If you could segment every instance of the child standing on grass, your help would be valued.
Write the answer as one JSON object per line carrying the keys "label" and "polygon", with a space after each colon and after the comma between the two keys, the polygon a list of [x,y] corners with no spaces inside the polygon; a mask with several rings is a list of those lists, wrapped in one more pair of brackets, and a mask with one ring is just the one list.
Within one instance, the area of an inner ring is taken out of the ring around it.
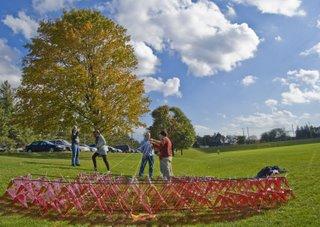
{"label": "child standing on grass", "polygon": [[149,132],[148,131],[145,135],[145,138],[141,145],[141,146],[137,149],[141,151],[143,155],[142,158],[139,173],[139,177],[143,177],[145,167],[148,162],[149,168],[149,179],[152,179],[153,175],[154,163],[154,156],[153,158],[154,153],[152,145],[150,141],[151,136]]}

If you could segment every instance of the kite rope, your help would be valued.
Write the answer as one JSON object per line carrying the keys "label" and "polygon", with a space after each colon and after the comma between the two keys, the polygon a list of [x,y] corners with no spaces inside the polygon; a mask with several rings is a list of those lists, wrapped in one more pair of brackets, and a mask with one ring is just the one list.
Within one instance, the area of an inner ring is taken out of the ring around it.
{"label": "kite rope", "polygon": [[111,167],[114,168],[118,166],[124,161],[126,160],[134,154],[135,153],[132,153],[128,155],[124,154],[126,156],[124,157],[114,166]]}

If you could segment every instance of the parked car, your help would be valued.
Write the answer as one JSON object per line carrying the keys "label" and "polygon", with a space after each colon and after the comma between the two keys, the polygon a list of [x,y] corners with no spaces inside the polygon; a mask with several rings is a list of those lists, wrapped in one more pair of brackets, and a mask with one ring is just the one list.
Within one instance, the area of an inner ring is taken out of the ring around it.
{"label": "parked car", "polygon": [[[122,150],[121,149],[117,149],[117,148],[111,146],[107,146],[108,148],[108,152],[115,153],[122,153]],[[88,145],[90,149],[91,152],[96,152],[97,150],[96,146],[95,144],[92,144]]]}
{"label": "parked car", "polygon": [[95,144],[91,144],[89,145],[88,145],[91,152],[96,152],[97,150],[96,145]]}
{"label": "parked car", "polygon": [[68,142],[68,141],[61,139],[57,139],[56,140],[52,140],[48,141],[51,142],[51,143],[65,147],[65,150],[70,151],[71,151],[71,143]]}
{"label": "parked car", "polygon": [[19,147],[18,149],[17,147],[17,152],[23,152],[25,148],[23,147]]}
{"label": "parked car", "polygon": [[61,145],[57,145],[48,141],[35,141],[30,144],[26,146],[25,150],[28,152],[40,152],[47,151],[51,152],[58,151],[62,151],[66,148],[65,147]]}
{"label": "parked car", "polygon": [[120,149],[114,148],[116,147],[108,146],[108,148],[109,152],[116,153],[122,153],[122,150]]}
{"label": "parked car", "polygon": [[114,148],[119,149],[124,153],[132,153],[133,151],[130,147],[129,145],[117,145],[119,146],[115,146]]}
{"label": "parked car", "polygon": [[81,144],[79,145],[80,151],[90,152],[91,151],[91,147],[89,145],[83,144]]}

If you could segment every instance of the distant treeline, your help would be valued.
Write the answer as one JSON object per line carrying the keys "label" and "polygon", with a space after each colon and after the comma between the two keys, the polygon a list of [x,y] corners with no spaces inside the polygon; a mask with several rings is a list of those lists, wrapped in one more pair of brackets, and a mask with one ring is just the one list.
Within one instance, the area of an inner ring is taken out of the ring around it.
{"label": "distant treeline", "polygon": [[294,139],[285,141],[269,142],[263,142],[259,143],[259,142],[252,144],[243,144],[239,145],[239,144],[228,145],[224,145],[206,148],[197,148],[204,152],[209,153],[227,152],[229,151],[250,150],[257,149],[270,148],[275,147],[290,146],[307,144],[316,143],[320,143],[320,138],[313,138],[309,139]]}
{"label": "distant treeline", "polygon": [[305,139],[320,138],[320,126],[316,127],[311,125],[304,125],[306,126],[297,127],[294,137],[288,135],[287,131],[282,128],[276,128],[262,134],[260,139],[253,135],[248,137],[244,136],[234,135],[224,135],[220,133],[216,133],[212,135],[198,136],[196,137],[196,141],[193,146],[197,148],[216,147],[231,145],[255,144],[263,143],[283,141],[298,140]]}

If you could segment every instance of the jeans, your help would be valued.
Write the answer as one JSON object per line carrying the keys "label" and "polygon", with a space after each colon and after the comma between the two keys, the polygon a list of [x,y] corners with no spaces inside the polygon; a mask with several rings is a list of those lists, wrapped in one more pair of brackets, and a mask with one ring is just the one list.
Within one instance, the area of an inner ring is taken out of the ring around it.
{"label": "jeans", "polygon": [[171,156],[169,157],[164,157],[160,159],[160,171],[164,179],[169,180],[172,175],[173,177],[172,164],[172,158]]}
{"label": "jeans", "polygon": [[143,175],[146,164],[149,163],[149,178],[152,178],[153,176],[153,172],[154,160],[153,156],[143,156],[141,162],[139,174],[140,177],[144,176]]}
{"label": "jeans", "polygon": [[80,164],[79,159],[79,155],[80,149],[78,144],[74,143],[71,146],[72,156],[72,160],[71,160],[72,162],[71,163],[73,166],[78,165]]}

